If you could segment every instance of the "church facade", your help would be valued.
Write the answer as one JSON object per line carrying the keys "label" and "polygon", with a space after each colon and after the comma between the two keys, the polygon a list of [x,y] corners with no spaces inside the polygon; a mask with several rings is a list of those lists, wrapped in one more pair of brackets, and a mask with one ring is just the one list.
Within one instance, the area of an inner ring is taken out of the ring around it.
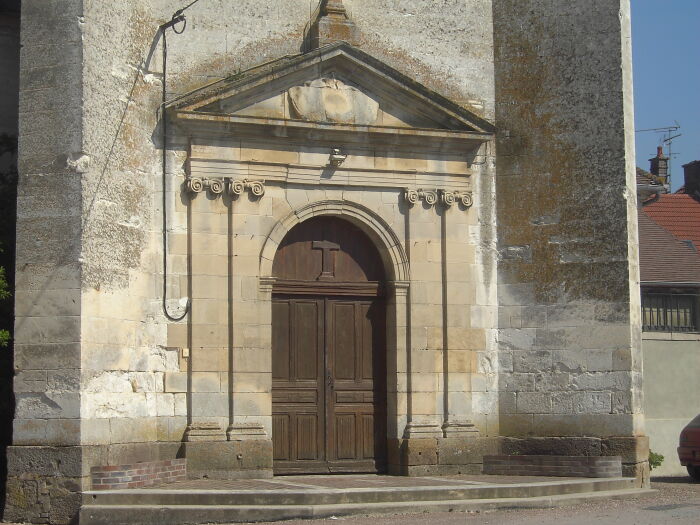
{"label": "church facade", "polygon": [[23,4],[15,352],[15,412],[13,443],[8,452],[7,517],[62,523],[73,519],[93,467],[186,458],[189,476],[230,479],[297,473],[384,472],[399,475],[478,473],[485,453],[621,455],[625,474],[648,480],[647,448],[642,415],[639,300],[628,1],[598,3],[593,10],[538,1],[476,0],[434,6],[424,2],[305,1],[198,3],[168,23],[169,2],[153,1],[104,6],[96,3],[54,3],[57,40],[41,26],[48,18],[38,5]]}

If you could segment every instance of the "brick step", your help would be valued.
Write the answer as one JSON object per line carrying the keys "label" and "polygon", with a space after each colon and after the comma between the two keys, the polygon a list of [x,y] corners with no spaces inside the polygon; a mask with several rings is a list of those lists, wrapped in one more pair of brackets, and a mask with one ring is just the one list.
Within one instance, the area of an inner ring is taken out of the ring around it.
{"label": "brick step", "polygon": [[223,523],[272,521],[358,515],[414,513],[421,512],[495,510],[501,508],[547,508],[574,504],[601,498],[614,499],[642,496],[656,492],[648,489],[627,488],[619,490],[603,490],[591,492],[579,492],[546,496],[481,498],[475,499],[419,500],[386,502],[369,502],[333,504],[269,505],[185,505],[181,504],[119,505],[88,504],[81,507],[80,518],[81,525],[149,525],[154,524],[185,525],[201,523]]}

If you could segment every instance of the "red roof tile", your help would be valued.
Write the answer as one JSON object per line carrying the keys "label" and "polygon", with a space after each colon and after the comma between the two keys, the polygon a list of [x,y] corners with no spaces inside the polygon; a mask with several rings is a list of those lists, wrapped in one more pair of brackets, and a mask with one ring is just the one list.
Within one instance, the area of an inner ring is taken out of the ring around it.
{"label": "red roof tile", "polygon": [[675,237],[668,231],[654,221],[646,212],[648,206],[638,210],[640,271],[641,283],[661,282],[666,283],[700,283],[700,256],[697,251]]}
{"label": "red roof tile", "polygon": [[680,240],[691,240],[699,250],[700,248],[700,203],[688,194],[662,194],[658,200],[644,206],[644,210],[653,220],[671,233]]}

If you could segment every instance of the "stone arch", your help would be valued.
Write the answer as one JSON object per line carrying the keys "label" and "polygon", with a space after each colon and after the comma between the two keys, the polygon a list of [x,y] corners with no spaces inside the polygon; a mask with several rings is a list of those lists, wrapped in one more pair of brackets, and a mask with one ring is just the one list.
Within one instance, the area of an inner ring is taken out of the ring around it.
{"label": "stone arch", "polygon": [[280,244],[289,231],[296,225],[308,219],[318,216],[334,216],[348,220],[364,231],[374,242],[383,260],[388,280],[398,282],[407,282],[411,279],[408,258],[399,238],[387,222],[370,209],[358,203],[346,200],[324,200],[308,204],[292,212],[276,224],[267,238],[262,249],[260,260],[260,278],[272,278],[272,268],[275,255]]}

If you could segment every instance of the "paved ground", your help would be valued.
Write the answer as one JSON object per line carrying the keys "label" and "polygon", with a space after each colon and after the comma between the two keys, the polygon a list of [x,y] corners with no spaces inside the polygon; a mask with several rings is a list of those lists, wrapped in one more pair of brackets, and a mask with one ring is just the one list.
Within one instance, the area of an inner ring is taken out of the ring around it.
{"label": "paved ground", "polygon": [[652,480],[652,488],[659,491],[652,495],[636,498],[612,501],[600,501],[561,508],[529,510],[506,510],[476,513],[436,513],[390,516],[356,517],[320,520],[288,521],[281,525],[334,525],[390,525],[396,524],[407,525],[475,525],[480,524],[503,525],[657,525],[669,523],[675,525],[700,525],[700,484],[691,482],[689,477],[661,478]]}
{"label": "paved ground", "polygon": [[139,490],[146,491],[153,489],[184,490],[255,490],[294,491],[301,489],[335,489],[392,488],[461,486],[516,484],[544,482],[558,482],[566,480],[580,481],[580,478],[523,476],[467,475],[436,477],[411,477],[356,474],[358,475],[339,475],[335,476],[319,475],[281,476],[269,479],[215,480],[206,479],[190,480],[157,485]]}

